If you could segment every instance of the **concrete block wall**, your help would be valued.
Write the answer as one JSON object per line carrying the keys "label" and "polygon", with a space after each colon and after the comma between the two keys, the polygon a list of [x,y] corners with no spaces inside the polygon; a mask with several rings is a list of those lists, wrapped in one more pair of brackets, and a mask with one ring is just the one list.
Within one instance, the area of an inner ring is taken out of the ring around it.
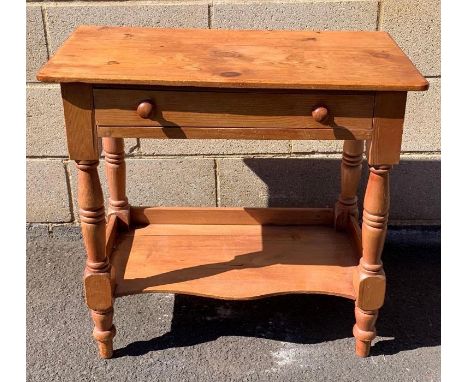
{"label": "concrete block wall", "polygon": [[[395,167],[391,176],[391,222],[395,224],[440,224],[440,0],[217,0],[49,1],[27,0],[27,222],[63,225],[77,224],[75,164],[67,159],[63,114],[59,86],[37,83],[34,75],[77,25],[84,24],[162,27],[183,27],[252,29],[369,30],[385,30],[391,34],[430,82],[430,90],[426,92],[413,92],[409,94],[401,164]],[[231,206],[332,206],[338,191],[341,141],[236,141],[214,140],[160,140],[126,139],[128,171],[128,195],[132,205]],[[365,173],[361,185],[361,196],[366,180]],[[105,181],[101,167],[101,179],[105,190]]]}

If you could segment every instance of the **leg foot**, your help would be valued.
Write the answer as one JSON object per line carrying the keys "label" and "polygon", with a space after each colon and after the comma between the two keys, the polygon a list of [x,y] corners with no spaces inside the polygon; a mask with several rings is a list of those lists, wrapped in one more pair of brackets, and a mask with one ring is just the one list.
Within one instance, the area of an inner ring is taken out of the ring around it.
{"label": "leg foot", "polygon": [[367,357],[369,354],[370,353],[371,341],[363,341],[356,339],[355,342],[355,351],[357,356],[363,358]]}
{"label": "leg foot", "polygon": [[93,332],[93,336],[97,342],[98,346],[99,352],[100,357],[104,359],[108,359],[112,357],[113,353],[113,339],[116,333],[115,327],[112,323],[113,315],[113,310],[105,312],[91,311],[91,315],[95,325]]}
{"label": "leg foot", "polygon": [[355,306],[355,311],[356,323],[353,329],[353,334],[356,340],[356,345],[355,347],[356,355],[360,357],[367,357],[369,354],[372,340],[376,337],[375,323],[377,318],[378,312],[376,311],[365,311]]}

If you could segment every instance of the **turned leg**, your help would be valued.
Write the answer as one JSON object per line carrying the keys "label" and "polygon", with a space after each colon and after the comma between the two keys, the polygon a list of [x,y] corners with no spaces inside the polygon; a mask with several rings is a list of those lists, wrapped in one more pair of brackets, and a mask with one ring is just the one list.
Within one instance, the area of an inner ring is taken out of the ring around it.
{"label": "turned leg", "polygon": [[103,138],[102,137],[105,160],[105,168],[110,197],[109,198],[108,215],[113,214],[117,215],[121,224],[120,225],[128,229],[130,222],[130,208],[126,194],[126,171],[124,146],[124,142],[123,138],[118,138],[107,137]]}
{"label": "turned leg", "polygon": [[386,235],[389,205],[389,166],[371,166],[365,195],[362,228],[362,256],[354,278],[354,286],[356,294],[356,306],[355,310],[356,322],[353,331],[356,341],[356,355],[364,357],[369,354],[371,342],[376,336],[375,324],[379,308],[383,305],[386,281],[381,260],[381,255]]}
{"label": "turned leg", "polygon": [[347,225],[350,214],[358,218],[357,196],[356,195],[360,180],[361,175],[364,146],[364,141],[356,140],[345,140],[343,147],[343,153],[341,167],[341,191],[338,200],[335,205],[335,228],[338,230],[345,230]]}
{"label": "turned leg", "polygon": [[113,313],[113,305],[112,286],[113,280],[112,269],[105,252],[105,232],[106,226],[102,192],[97,171],[98,161],[76,161],[78,172],[78,200],[83,239],[87,255],[86,267],[84,274],[84,284],[86,303],[90,310],[95,326],[93,333],[94,337],[98,342],[100,357],[105,358],[111,358],[113,353],[112,340],[115,334],[115,328],[112,323]]}

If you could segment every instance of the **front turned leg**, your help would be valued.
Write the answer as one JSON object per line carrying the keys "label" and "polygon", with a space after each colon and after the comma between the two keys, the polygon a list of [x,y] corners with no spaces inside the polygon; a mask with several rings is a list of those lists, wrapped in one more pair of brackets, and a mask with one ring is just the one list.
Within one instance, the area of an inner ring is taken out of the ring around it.
{"label": "front turned leg", "polygon": [[381,260],[381,255],[386,236],[389,205],[389,166],[371,166],[364,201],[364,207],[362,227],[362,256],[354,278],[354,285],[356,296],[356,306],[355,310],[356,322],[353,331],[356,341],[356,354],[361,357],[365,357],[369,354],[371,342],[376,336],[375,324],[379,308],[383,305],[385,293],[386,281]]}
{"label": "front turned leg", "polygon": [[364,141],[358,140],[344,140],[341,168],[341,190],[338,200],[335,205],[335,229],[341,231],[346,229],[350,215],[358,217],[357,196],[356,196],[361,176],[364,145]]}
{"label": "front turned leg", "polygon": [[115,334],[115,328],[112,323],[113,315],[113,296],[112,292],[113,276],[111,266],[105,252],[105,232],[106,226],[102,192],[97,171],[98,161],[76,161],[78,172],[78,203],[84,244],[87,254],[87,258],[84,276],[85,299],[95,325],[93,333],[94,337],[98,342],[100,357],[105,358],[111,358],[113,351],[112,340]]}

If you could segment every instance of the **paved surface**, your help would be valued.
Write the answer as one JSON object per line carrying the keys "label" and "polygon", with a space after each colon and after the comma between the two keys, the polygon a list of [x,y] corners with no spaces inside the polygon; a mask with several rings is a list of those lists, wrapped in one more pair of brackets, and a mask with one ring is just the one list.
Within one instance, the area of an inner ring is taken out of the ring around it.
{"label": "paved surface", "polygon": [[56,227],[50,234],[44,226],[28,227],[27,276],[27,343],[28,381],[331,381],[440,381],[440,230],[391,230],[383,255],[388,281],[387,297],[378,322],[378,336],[370,358],[361,359],[354,356],[354,342],[351,332],[354,323],[353,302],[329,296],[297,295],[276,297],[247,302],[229,302],[188,296],[161,294],[131,296],[117,299],[115,306],[115,322],[117,329],[115,359],[99,361],[91,334],[92,326],[83,299],[81,280],[84,263],[84,252],[77,228]]}

